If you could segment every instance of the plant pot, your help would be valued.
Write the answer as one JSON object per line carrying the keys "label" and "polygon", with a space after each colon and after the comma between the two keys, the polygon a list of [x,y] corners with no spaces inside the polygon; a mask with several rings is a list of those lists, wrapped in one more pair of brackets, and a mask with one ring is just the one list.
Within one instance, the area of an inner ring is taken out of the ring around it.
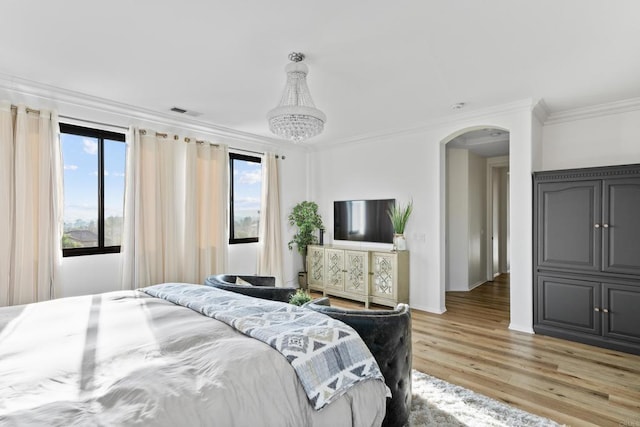
{"label": "plant pot", "polygon": [[393,239],[393,250],[402,251],[407,249],[406,239],[405,238],[404,234],[394,234]]}
{"label": "plant pot", "polygon": [[299,272],[298,275],[298,281],[299,287],[306,290],[308,286],[307,279],[307,272]]}

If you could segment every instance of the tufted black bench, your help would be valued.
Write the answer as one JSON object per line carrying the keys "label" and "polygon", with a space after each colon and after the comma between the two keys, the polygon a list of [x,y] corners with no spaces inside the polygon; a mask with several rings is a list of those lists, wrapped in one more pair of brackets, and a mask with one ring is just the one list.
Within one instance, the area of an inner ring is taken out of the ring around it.
{"label": "tufted black bench", "polygon": [[392,398],[387,400],[386,415],[382,426],[403,426],[408,424],[411,406],[411,380],[412,358],[411,329],[411,318],[409,306],[405,304],[399,304],[395,310],[347,310],[330,306],[329,298],[323,297],[308,303],[303,306],[325,314],[347,324],[357,331],[374,356],[392,393]]}
{"label": "tufted black bench", "polygon": [[[210,286],[254,297],[276,301],[289,302],[290,297],[296,292],[296,288],[288,287],[275,287],[275,278],[270,276],[242,275],[236,275],[221,274],[209,276],[205,279],[204,285]],[[252,285],[239,285],[235,283],[238,277]]]}

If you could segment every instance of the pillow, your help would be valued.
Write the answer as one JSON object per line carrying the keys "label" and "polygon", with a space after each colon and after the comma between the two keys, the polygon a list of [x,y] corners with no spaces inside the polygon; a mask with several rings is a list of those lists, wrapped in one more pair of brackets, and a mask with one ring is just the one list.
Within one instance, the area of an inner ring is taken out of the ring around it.
{"label": "pillow", "polygon": [[246,281],[239,277],[236,277],[236,281],[235,283],[236,285],[245,286],[253,286],[252,284]]}

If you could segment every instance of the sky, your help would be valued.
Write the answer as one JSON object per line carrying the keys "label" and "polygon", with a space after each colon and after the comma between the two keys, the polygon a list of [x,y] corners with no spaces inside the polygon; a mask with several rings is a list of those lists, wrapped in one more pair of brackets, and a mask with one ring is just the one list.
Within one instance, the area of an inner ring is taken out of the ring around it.
{"label": "sky", "polygon": [[234,160],[234,213],[238,216],[258,216],[260,208],[262,171],[261,164],[257,163],[240,160]]}
{"label": "sky", "polygon": [[[61,134],[64,169],[64,223],[73,222],[77,219],[81,219],[85,221],[97,220],[98,198],[98,140],[94,138],[68,134]],[[122,216],[124,196],[124,181],[126,146],[124,142],[105,140],[105,169],[104,173],[105,195],[105,217],[114,216]]]}

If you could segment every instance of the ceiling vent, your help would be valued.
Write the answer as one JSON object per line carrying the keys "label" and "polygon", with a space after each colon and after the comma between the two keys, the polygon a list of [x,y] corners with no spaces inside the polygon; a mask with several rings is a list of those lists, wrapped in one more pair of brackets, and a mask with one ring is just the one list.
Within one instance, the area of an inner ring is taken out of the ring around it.
{"label": "ceiling vent", "polygon": [[183,108],[173,106],[169,111],[174,112],[180,114],[184,114],[193,117],[197,117],[202,115],[202,113],[193,111],[187,110]]}

